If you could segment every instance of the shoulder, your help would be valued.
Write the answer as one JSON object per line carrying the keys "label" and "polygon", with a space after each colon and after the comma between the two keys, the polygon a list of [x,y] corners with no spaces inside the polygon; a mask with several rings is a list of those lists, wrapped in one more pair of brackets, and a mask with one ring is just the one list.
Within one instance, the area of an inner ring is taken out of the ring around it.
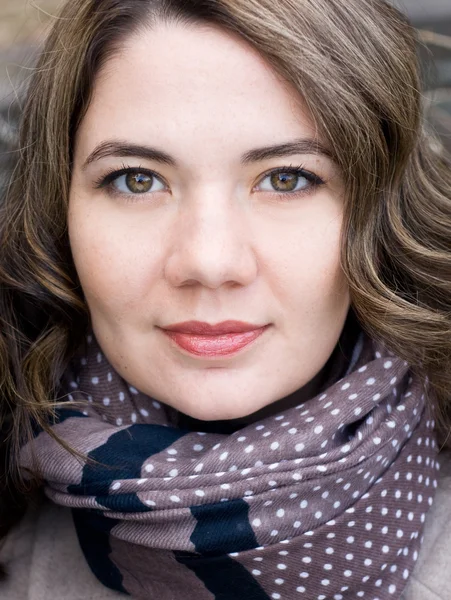
{"label": "shoulder", "polygon": [[416,567],[400,600],[446,600],[450,598],[451,582],[451,459],[451,452],[447,451],[440,455],[441,468],[438,480],[438,486],[434,503],[427,516],[425,524],[424,541]]}
{"label": "shoulder", "polygon": [[103,586],[90,571],[79,546],[70,510],[53,504],[46,500],[41,500],[38,504],[30,509],[20,525],[7,537],[5,545],[0,548],[0,562],[4,563],[9,575],[6,581],[0,582],[0,599],[5,600],[48,600],[48,598],[63,598],[67,600],[122,600],[124,595],[113,591]]}

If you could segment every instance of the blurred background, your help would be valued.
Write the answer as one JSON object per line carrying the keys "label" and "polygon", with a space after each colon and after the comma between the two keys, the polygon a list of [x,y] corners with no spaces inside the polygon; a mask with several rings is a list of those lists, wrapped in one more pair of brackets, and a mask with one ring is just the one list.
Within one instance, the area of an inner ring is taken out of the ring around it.
{"label": "blurred background", "polygon": [[[10,152],[15,146],[17,117],[19,112],[21,92],[30,73],[29,68],[54,15],[64,0],[0,0],[0,187],[5,178],[5,160]],[[409,15],[412,21],[421,32],[421,37],[425,45],[420,51],[424,67],[426,87],[426,105],[428,118],[441,137],[445,145],[451,149],[451,0],[390,0]]]}

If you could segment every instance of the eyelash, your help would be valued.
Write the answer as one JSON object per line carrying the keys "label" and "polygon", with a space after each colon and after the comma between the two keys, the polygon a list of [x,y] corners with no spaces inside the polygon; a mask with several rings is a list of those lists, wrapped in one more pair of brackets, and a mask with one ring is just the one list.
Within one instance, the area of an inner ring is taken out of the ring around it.
{"label": "eyelash", "polygon": [[[133,202],[137,200],[133,196],[147,195],[146,193],[140,194],[124,194],[115,189],[113,185],[114,181],[123,175],[132,174],[141,174],[156,178],[166,186],[168,187],[164,179],[157,173],[146,168],[138,167],[131,167],[123,164],[121,170],[113,169],[104,174],[94,182],[95,189],[106,189],[112,194],[126,197],[128,201]],[[305,190],[276,192],[264,192],[280,197],[309,194],[317,188],[327,183],[315,173],[304,169],[302,165],[297,166],[281,167],[272,169],[262,174],[258,182],[254,188],[262,183],[268,176],[282,174],[293,174],[305,179],[309,182],[309,186]]]}

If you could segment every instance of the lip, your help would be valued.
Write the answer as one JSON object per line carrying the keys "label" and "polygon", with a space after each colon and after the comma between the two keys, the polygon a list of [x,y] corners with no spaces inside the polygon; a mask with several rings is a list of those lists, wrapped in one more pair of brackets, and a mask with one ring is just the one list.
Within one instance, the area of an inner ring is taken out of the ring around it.
{"label": "lip", "polygon": [[227,320],[214,325],[212,325],[206,322],[194,321],[188,321],[167,326],[161,327],[163,330],[185,334],[215,336],[233,333],[240,333],[254,331],[265,327],[265,325],[257,324],[251,324],[246,322],[234,320]]}
{"label": "lip", "polygon": [[180,348],[192,355],[205,358],[223,357],[233,355],[248,347],[262,335],[270,325],[258,326],[236,321],[226,321],[213,326],[207,323],[195,322],[191,321],[170,326],[170,328],[161,328],[163,332]]}

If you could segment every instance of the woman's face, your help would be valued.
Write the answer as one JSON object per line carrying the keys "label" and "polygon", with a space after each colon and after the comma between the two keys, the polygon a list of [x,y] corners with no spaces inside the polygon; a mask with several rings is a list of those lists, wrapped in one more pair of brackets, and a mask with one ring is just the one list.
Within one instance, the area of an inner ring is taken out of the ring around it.
{"label": "woman's face", "polygon": [[[221,30],[198,26],[162,25],[131,37],[105,66],[97,78],[92,101],[77,134],[69,208],[69,234],[74,260],[90,311],[95,335],[111,364],[127,382],[152,397],[200,420],[221,420],[247,416],[302,388],[322,369],[339,339],[349,306],[348,288],[338,260],[344,190],[339,171],[316,135],[314,124],[293,90],[289,89],[252,48]],[[215,324],[234,319],[265,329],[257,338],[253,334],[204,339],[179,334],[177,343],[163,328],[191,320]],[[237,350],[235,343],[256,339]]]}

